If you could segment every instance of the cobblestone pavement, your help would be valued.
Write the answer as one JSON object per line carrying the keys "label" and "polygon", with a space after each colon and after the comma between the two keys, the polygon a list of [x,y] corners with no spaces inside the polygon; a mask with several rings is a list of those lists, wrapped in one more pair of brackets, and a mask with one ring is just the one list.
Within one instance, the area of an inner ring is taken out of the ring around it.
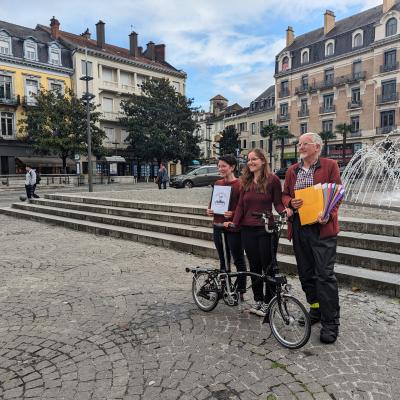
{"label": "cobblestone pavement", "polygon": [[[183,271],[187,265],[215,265],[215,261],[119,239],[97,236],[32,221],[18,220],[0,214],[0,263],[1,275],[0,298],[0,399],[91,399],[96,400],[113,399],[136,400],[161,399],[212,399],[219,400],[238,399],[357,400],[400,399],[399,300],[341,289],[342,316],[341,335],[335,345],[323,345],[318,341],[319,327],[314,325],[311,340],[302,350],[290,351],[282,348],[271,335],[269,328],[261,324],[259,318],[245,311],[246,306],[229,307],[221,303],[212,313],[205,313],[196,308],[191,296],[191,277]],[[302,298],[297,279],[291,278],[295,293]]]}

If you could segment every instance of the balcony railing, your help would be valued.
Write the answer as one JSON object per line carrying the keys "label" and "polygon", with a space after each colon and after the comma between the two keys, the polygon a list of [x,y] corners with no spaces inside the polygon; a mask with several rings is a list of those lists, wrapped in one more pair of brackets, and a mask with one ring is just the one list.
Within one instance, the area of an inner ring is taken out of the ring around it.
{"label": "balcony railing", "polygon": [[120,118],[124,117],[124,114],[119,112],[104,112],[103,110],[101,117],[101,119],[105,120],[114,121],[119,121]]}
{"label": "balcony railing", "polygon": [[12,96],[10,97],[0,97],[0,104],[5,105],[15,106],[19,105],[20,101],[20,97],[18,96]]}
{"label": "balcony railing", "polygon": [[283,90],[279,92],[279,98],[286,97],[287,97],[291,94],[290,93],[289,89],[285,89],[287,90]]}
{"label": "balcony railing", "polygon": [[350,137],[361,137],[362,135],[362,133],[359,129],[358,131],[350,132]]}
{"label": "balcony railing", "polygon": [[399,100],[399,93],[395,92],[391,93],[383,95],[378,95],[377,98],[377,103],[380,104],[392,102],[395,102]]}
{"label": "balcony railing", "polygon": [[362,106],[362,102],[361,100],[355,101],[357,100],[353,100],[350,102],[348,102],[348,109],[361,108]]}
{"label": "balcony railing", "polygon": [[322,89],[321,90],[333,88],[335,83],[334,80],[335,79],[328,79],[318,84],[318,89]]}
{"label": "balcony railing", "polygon": [[395,62],[397,63],[389,64],[380,65],[380,73],[383,73],[398,70],[399,68],[399,62]]}
{"label": "balcony railing", "polygon": [[26,107],[27,106],[35,106],[37,105],[37,101],[34,97],[30,97],[24,96],[22,101],[22,105]]}
{"label": "balcony railing", "polygon": [[376,134],[387,134],[396,129],[398,127],[393,125],[394,126],[390,126],[378,127],[376,129]]}
{"label": "balcony railing", "polygon": [[307,93],[309,89],[309,85],[303,85],[301,86],[300,86],[296,88],[295,87],[295,92],[296,96],[298,94],[302,94]]}
{"label": "balcony railing", "polygon": [[321,106],[320,109],[319,113],[321,114],[326,113],[332,113],[336,111],[335,106],[336,105],[333,105],[329,106]]}
{"label": "balcony railing", "polygon": [[309,109],[306,109],[302,110],[302,109],[298,111],[298,117],[308,117],[309,115]]}
{"label": "balcony railing", "polygon": [[286,115],[278,115],[277,121],[280,122],[284,122],[289,121],[290,117],[289,114],[284,114]]}

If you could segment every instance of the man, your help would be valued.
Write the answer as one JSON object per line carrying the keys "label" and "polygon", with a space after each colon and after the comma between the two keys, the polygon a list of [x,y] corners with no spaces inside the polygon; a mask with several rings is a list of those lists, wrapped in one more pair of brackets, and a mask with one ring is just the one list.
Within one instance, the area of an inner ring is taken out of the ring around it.
{"label": "man", "polygon": [[314,224],[301,226],[297,211],[303,204],[302,199],[295,199],[295,190],[302,189],[320,183],[334,183],[341,184],[339,169],[336,161],[320,157],[323,143],[319,135],[315,133],[307,133],[300,136],[298,145],[300,158],[300,162],[290,166],[286,174],[282,199],[285,206],[294,209],[294,214],[288,226],[288,234],[289,240],[293,239],[293,243],[298,269],[300,281],[310,307],[310,316],[312,324],[321,321],[320,341],[324,343],[335,343],[339,332],[339,302],[337,281],[334,272],[334,264],[336,256],[337,236],[339,231],[338,218],[338,204],[332,211],[326,220],[322,220],[322,215],[318,217],[318,222]]}
{"label": "man", "polygon": [[25,185],[26,194],[28,199],[31,199],[34,193],[34,187],[36,184],[36,174],[35,172],[30,165],[26,165],[25,170],[26,170]]}
{"label": "man", "polygon": [[164,189],[168,188],[166,186],[169,179],[167,170],[162,162],[160,165],[157,175],[157,181],[158,187],[160,190],[162,186],[163,188]]}

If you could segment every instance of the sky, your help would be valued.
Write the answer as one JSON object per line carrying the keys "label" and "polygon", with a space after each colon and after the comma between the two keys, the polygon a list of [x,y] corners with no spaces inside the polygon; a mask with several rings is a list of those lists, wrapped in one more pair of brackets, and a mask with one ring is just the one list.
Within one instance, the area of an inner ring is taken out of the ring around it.
{"label": "sky", "polygon": [[275,56],[285,47],[286,30],[288,26],[292,26],[296,36],[323,26],[323,15],[326,9],[334,11],[337,20],[377,5],[381,4],[383,0],[253,0],[249,1],[239,0],[115,0],[111,1],[75,0],[61,1],[51,0],[19,0],[17,8],[15,0],[0,0],[0,19],[20,25],[33,28],[38,24],[48,25],[53,14],[60,22],[60,29],[79,34],[88,28],[95,38],[95,24],[100,19],[105,22],[106,42],[123,47],[129,48],[128,35],[133,30],[139,34],[139,44],[145,48],[149,41],[166,44],[166,60],[176,68],[184,71],[188,74],[186,95],[194,100],[194,105],[206,110],[209,106],[209,99],[219,93],[229,100],[229,104],[238,103],[244,108],[273,82]]}

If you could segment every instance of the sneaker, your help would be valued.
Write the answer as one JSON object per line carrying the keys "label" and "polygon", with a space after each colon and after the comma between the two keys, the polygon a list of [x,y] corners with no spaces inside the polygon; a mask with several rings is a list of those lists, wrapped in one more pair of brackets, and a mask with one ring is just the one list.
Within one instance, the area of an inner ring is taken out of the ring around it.
{"label": "sneaker", "polygon": [[258,316],[265,317],[268,311],[268,304],[266,303],[262,303],[261,307],[256,313]]}
{"label": "sneaker", "polygon": [[258,315],[259,310],[260,311],[263,304],[261,301],[259,301],[255,302],[252,306],[249,311],[251,312],[249,313],[253,313]]}
{"label": "sneaker", "polygon": [[330,344],[334,343],[337,339],[339,332],[339,326],[336,324],[323,324],[320,333],[320,341],[325,344]]}
{"label": "sneaker", "polygon": [[[320,309],[318,308],[310,308],[309,313],[311,325],[313,325],[317,323],[321,320],[321,316]],[[304,317],[302,316],[298,318],[298,321],[299,325],[304,326],[305,324]]]}

